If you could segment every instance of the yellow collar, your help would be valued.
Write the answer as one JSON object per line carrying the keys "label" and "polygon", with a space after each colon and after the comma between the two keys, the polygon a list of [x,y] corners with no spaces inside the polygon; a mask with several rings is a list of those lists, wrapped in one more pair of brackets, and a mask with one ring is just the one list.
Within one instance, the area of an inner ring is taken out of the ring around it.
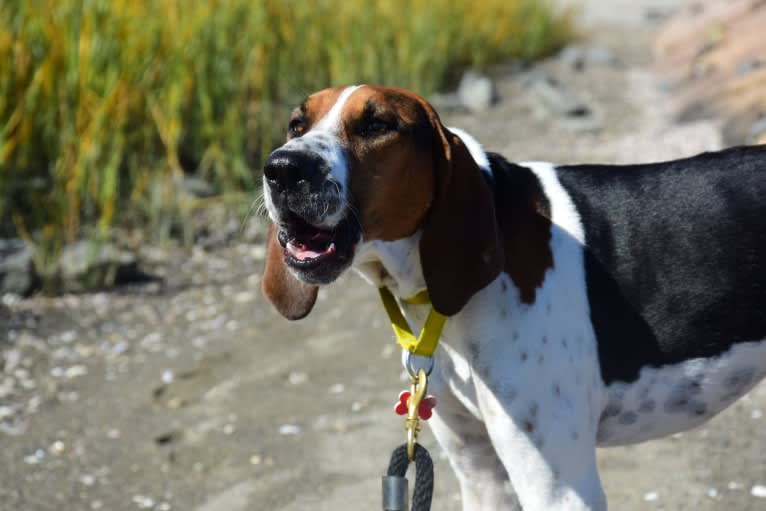
{"label": "yellow collar", "polygon": [[[389,317],[396,341],[400,346],[411,353],[421,356],[432,357],[435,351],[445,323],[446,317],[431,307],[420,334],[416,337],[403,315],[393,294],[385,287],[380,287],[379,292],[384,306]],[[430,304],[430,299],[426,290],[402,301],[412,305],[423,305]]]}

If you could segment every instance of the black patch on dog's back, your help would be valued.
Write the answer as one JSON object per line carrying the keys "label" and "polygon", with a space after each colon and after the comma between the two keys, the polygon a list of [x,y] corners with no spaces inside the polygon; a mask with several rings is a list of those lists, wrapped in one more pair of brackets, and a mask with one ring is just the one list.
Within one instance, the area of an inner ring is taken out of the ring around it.
{"label": "black patch on dog's back", "polygon": [[636,381],[643,366],[658,367],[700,357],[710,357],[723,353],[736,343],[766,339],[766,146],[733,149],[665,163],[625,166],[586,165],[558,167],[558,177],[580,213],[585,232],[585,267],[592,322],[596,333],[603,382]]}

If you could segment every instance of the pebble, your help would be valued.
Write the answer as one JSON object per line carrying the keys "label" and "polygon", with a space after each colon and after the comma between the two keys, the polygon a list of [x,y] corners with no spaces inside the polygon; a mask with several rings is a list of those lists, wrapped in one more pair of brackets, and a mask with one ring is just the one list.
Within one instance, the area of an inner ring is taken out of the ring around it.
{"label": "pebble", "polygon": [[766,486],[760,485],[755,485],[751,488],[750,492],[752,496],[760,498],[766,498]]}
{"label": "pebble", "polygon": [[[395,353],[397,351],[395,345],[392,343],[388,343],[383,346],[383,347],[381,351],[381,357],[385,359],[388,359],[392,357]],[[373,328],[377,329],[378,327],[377,326],[373,326]]]}
{"label": "pebble", "polygon": [[259,465],[262,461],[262,456],[257,454],[255,454],[251,456],[249,462],[253,465]]}
{"label": "pebble", "polygon": [[329,388],[329,392],[333,394],[339,394],[345,391],[345,388],[344,384],[340,383],[336,383]]}
{"label": "pebble", "polygon": [[719,494],[717,489],[715,488],[709,488],[706,493],[706,495],[710,498],[716,498]]}
{"label": "pebble", "polygon": [[730,481],[726,487],[730,490],[739,490],[743,488],[743,486],[741,483],[734,481]]}
{"label": "pebble", "polygon": [[304,372],[300,372],[294,371],[289,374],[288,379],[289,382],[294,385],[299,385],[305,383],[308,379],[308,375]]}
{"label": "pebble", "polygon": [[738,76],[746,76],[762,68],[764,64],[761,60],[757,59],[749,59],[741,62],[737,65],[736,72]]}
{"label": "pebble", "polygon": [[165,370],[162,374],[161,379],[164,383],[168,384],[173,382],[174,380],[174,375],[173,371],[169,370]]}
{"label": "pebble", "polygon": [[658,500],[659,496],[660,495],[656,492],[649,492],[645,494],[644,495],[644,500],[648,502],[654,501]]}
{"label": "pebble", "polygon": [[279,434],[287,436],[290,435],[299,435],[302,431],[301,427],[297,425],[291,424],[285,424],[280,426],[278,430]]}
{"label": "pebble", "polygon": [[760,419],[762,416],[763,415],[761,410],[757,409],[751,411],[751,418],[754,419]]}
{"label": "pebble", "polygon": [[16,413],[16,412],[12,407],[8,406],[0,406],[0,422],[13,417]]}
{"label": "pebble", "polygon": [[21,296],[15,293],[4,293],[1,298],[0,302],[7,307],[13,307],[23,300]]}
{"label": "pebble", "polygon": [[14,393],[15,381],[11,376],[4,378],[4,379],[0,385],[0,399],[6,398]]}
{"label": "pebble", "polygon": [[96,479],[93,475],[87,474],[85,474],[81,476],[80,475],[79,480],[83,485],[87,486],[91,486],[95,484]]}
{"label": "pebble", "polygon": [[39,407],[42,403],[42,399],[39,395],[35,395],[30,398],[27,403],[26,409],[28,413],[36,413]]}
{"label": "pebble", "polygon": [[87,367],[83,365],[76,365],[70,367],[66,370],[64,374],[67,379],[73,379],[87,374],[88,372]]}
{"label": "pebble", "polygon": [[265,258],[266,253],[266,249],[265,245],[256,245],[251,249],[250,254],[251,257],[256,260],[261,260]]}
{"label": "pebble", "polygon": [[53,454],[58,455],[62,454],[65,450],[66,446],[65,445],[62,441],[58,440],[54,442],[53,443],[49,449]]}
{"label": "pebble", "polygon": [[752,124],[750,130],[750,134],[751,138],[756,139],[758,138],[766,132],[766,117],[763,117]]}
{"label": "pebble", "polygon": [[167,401],[166,406],[171,409],[176,409],[180,408],[184,405],[184,401],[181,398],[177,397],[173,397]]}
{"label": "pebble", "polygon": [[493,81],[488,77],[480,74],[474,71],[468,71],[462,77],[458,87],[457,94],[460,101],[470,111],[475,113],[484,111],[490,107],[495,101],[497,95]]}
{"label": "pebble", "polygon": [[119,355],[125,353],[129,348],[129,344],[123,341],[120,341],[113,345],[111,349],[112,353]]}
{"label": "pebble", "polygon": [[65,343],[70,343],[76,339],[76,333],[73,331],[66,331],[61,334],[58,338],[59,341]]}
{"label": "pebble", "polygon": [[531,76],[527,85],[527,89],[530,95],[548,111],[558,116],[569,117],[588,117],[591,113],[591,109],[587,103],[575,94],[567,89],[556,80],[551,77],[541,74],[536,74]]}
{"label": "pebble", "polygon": [[12,436],[18,436],[23,435],[26,431],[27,427],[27,423],[21,420],[17,420],[12,423],[4,422],[0,422],[0,432]]}
{"label": "pebble", "polygon": [[42,449],[38,449],[32,454],[24,457],[24,462],[28,464],[33,465],[40,463],[44,459],[45,455],[45,451]]}
{"label": "pebble", "polygon": [[150,497],[142,495],[134,495],[132,501],[137,505],[139,509],[149,509],[154,508],[155,504],[154,500]]}
{"label": "pebble", "polygon": [[255,298],[255,293],[248,291],[243,291],[234,295],[234,301],[237,303],[247,303],[252,302]]}
{"label": "pebble", "polygon": [[18,366],[21,360],[22,356],[20,350],[16,349],[10,349],[5,354],[4,372],[9,374],[13,372]]}

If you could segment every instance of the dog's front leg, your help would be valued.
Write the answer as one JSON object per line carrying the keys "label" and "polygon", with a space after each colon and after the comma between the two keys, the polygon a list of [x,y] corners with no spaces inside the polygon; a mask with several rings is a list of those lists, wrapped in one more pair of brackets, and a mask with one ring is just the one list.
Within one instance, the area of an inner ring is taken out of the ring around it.
{"label": "dog's front leg", "polygon": [[431,391],[438,395],[438,404],[429,423],[431,429],[440,445],[446,452],[460,485],[463,511],[512,511],[521,510],[518,500],[512,490],[506,470],[495,452],[484,424],[469,413],[444,384],[439,373],[435,371],[430,383]]}
{"label": "dog's front leg", "polygon": [[531,399],[513,395],[513,399],[504,399],[502,386],[488,387],[484,382],[476,381],[477,399],[492,445],[510,477],[512,484],[525,511],[605,511],[607,507],[596,466],[594,421],[578,407],[576,396],[566,396],[570,406],[564,407],[549,400],[535,399],[535,390],[529,392]]}

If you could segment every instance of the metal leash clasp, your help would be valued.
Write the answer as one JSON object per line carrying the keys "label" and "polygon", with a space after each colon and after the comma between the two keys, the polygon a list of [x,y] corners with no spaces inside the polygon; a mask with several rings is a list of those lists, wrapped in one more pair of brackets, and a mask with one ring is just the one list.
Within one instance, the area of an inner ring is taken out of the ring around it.
{"label": "metal leash clasp", "polygon": [[407,433],[407,456],[410,461],[414,461],[415,455],[415,447],[418,435],[422,428],[419,416],[419,408],[421,403],[427,392],[427,372],[422,368],[412,377],[410,391],[410,396],[407,403],[407,416],[404,426]]}

